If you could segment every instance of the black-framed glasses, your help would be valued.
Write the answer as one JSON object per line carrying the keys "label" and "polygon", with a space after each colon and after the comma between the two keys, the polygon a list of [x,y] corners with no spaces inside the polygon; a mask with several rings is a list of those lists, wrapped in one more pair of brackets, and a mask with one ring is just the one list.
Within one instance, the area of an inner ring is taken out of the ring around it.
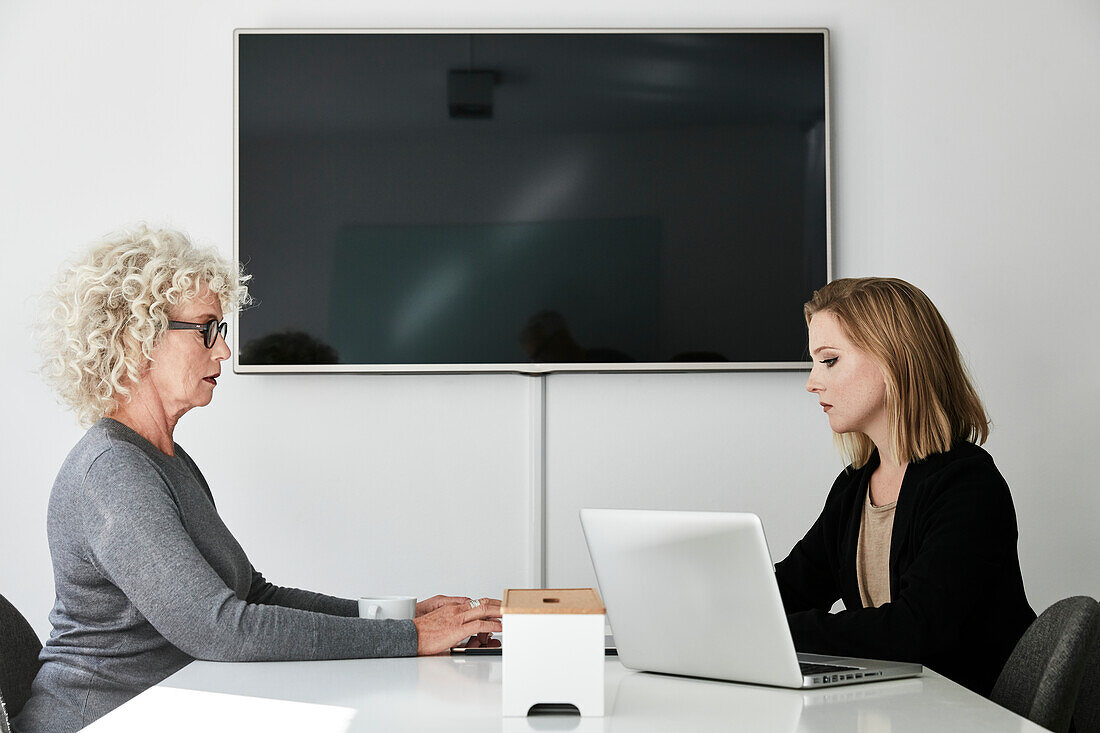
{"label": "black-framed glasses", "polygon": [[203,336],[205,346],[209,349],[213,347],[219,334],[225,339],[228,326],[226,321],[219,321],[215,318],[213,318],[204,323],[197,323],[168,320],[168,326],[169,330],[193,330],[200,331]]}

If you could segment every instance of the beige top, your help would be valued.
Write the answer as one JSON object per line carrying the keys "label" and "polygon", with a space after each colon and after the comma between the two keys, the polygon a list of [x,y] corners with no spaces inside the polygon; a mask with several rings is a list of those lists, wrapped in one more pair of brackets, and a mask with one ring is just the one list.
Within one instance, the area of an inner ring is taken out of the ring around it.
{"label": "beige top", "polygon": [[869,490],[864,503],[858,540],[856,561],[858,586],[863,607],[878,607],[891,601],[889,562],[893,523],[896,505],[896,501],[880,506],[872,505]]}
{"label": "beige top", "polygon": [[595,590],[590,587],[580,589],[509,589],[505,591],[502,613],[510,614],[605,614],[605,608]]}

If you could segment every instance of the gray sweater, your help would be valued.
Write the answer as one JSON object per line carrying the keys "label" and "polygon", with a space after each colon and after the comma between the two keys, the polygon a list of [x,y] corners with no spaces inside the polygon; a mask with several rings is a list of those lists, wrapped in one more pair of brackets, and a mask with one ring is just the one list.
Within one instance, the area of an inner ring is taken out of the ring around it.
{"label": "gray sweater", "polygon": [[416,655],[417,635],[412,621],[374,621],[357,618],[357,602],[272,585],[257,572],[216,511],[208,485],[192,459],[177,445],[171,458],[123,424],[104,417],[71,450],[56,479],[49,502],[47,528],[55,576],[56,601],[50,617],[53,628],[41,656],[44,663],[33,684],[32,697],[14,722],[16,733],[66,733],[77,730],[196,659],[223,661],[303,660]]}

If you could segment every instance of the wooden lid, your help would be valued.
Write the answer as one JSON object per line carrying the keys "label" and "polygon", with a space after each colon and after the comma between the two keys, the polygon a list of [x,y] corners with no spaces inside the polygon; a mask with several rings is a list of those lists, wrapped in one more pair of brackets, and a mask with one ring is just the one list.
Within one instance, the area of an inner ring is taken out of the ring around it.
{"label": "wooden lid", "polygon": [[596,591],[591,588],[576,588],[574,589],[507,589],[504,594],[503,613],[528,614],[605,614],[605,608]]}

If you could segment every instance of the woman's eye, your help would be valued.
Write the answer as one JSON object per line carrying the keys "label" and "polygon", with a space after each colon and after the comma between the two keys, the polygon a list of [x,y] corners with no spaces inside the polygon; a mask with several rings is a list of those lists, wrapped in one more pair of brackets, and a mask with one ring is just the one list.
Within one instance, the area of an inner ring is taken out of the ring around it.
{"label": "woman's eye", "polygon": [[832,357],[834,358],[823,359],[820,363],[824,364],[828,367],[832,367],[837,361],[838,357]]}

